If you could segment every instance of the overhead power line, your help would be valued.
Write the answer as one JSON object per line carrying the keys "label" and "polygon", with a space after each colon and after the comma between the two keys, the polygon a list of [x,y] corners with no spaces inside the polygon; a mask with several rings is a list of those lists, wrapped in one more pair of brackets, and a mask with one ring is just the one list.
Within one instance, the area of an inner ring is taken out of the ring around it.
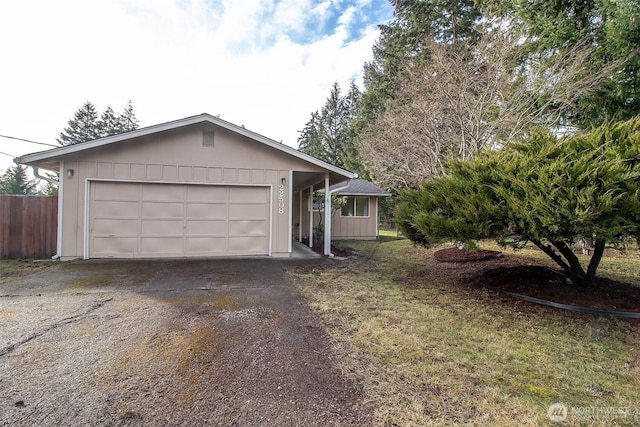
{"label": "overhead power line", "polygon": [[58,145],[50,144],[46,143],[38,142],[26,139],[15,137],[3,135],[0,135],[0,137],[5,138],[22,141],[35,144],[53,147],[57,148],[61,146]]}
{"label": "overhead power line", "polygon": [[19,156],[17,156],[13,155],[0,151],[0,154],[8,156],[14,158]]}

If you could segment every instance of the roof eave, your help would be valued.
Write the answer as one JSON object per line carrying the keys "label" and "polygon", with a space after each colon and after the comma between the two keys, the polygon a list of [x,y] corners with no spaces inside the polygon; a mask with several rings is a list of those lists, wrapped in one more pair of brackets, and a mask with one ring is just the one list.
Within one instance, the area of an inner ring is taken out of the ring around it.
{"label": "roof eave", "polygon": [[355,193],[347,192],[349,193],[342,192],[338,192],[339,197],[340,196],[369,196],[388,197],[392,195],[389,193]]}
{"label": "roof eave", "polygon": [[349,179],[354,178],[354,173],[347,171],[301,152],[293,148],[231,123],[205,113],[203,114],[143,128],[117,135],[102,138],[84,143],[65,146],[44,151],[29,154],[15,158],[14,163],[32,165],[48,160],[86,150],[103,146],[129,139],[136,138],[195,124],[206,122],[219,126],[271,147]]}

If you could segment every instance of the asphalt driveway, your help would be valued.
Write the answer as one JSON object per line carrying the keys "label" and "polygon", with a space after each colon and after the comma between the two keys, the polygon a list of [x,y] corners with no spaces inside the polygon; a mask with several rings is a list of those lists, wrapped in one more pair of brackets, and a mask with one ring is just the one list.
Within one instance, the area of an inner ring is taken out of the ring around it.
{"label": "asphalt driveway", "polygon": [[82,261],[61,264],[40,273],[0,280],[0,425],[150,425],[242,425],[368,425],[370,420],[359,391],[337,371],[327,335],[284,273],[282,262],[267,258],[148,261]]}

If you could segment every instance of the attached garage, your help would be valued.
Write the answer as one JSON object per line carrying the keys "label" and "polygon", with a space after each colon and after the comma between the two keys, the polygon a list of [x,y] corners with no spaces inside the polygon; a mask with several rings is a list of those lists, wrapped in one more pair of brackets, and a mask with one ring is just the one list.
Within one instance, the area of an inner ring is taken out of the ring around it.
{"label": "attached garage", "polygon": [[89,258],[133,258],[253,255],[270,255],[269,235],[270,187],[261,186],[176,184],[133,182],[90,181],[88,239]]}

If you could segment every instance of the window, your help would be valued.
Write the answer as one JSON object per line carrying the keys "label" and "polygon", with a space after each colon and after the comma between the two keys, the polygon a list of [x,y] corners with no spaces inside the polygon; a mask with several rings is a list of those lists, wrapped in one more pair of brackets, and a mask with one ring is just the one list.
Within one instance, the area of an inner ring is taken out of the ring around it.
{"label": "window", "polygon": [[341,216],[346,217],[369,217],[369,197],[346,197],[346,204],[342,207],[341,212]]}

